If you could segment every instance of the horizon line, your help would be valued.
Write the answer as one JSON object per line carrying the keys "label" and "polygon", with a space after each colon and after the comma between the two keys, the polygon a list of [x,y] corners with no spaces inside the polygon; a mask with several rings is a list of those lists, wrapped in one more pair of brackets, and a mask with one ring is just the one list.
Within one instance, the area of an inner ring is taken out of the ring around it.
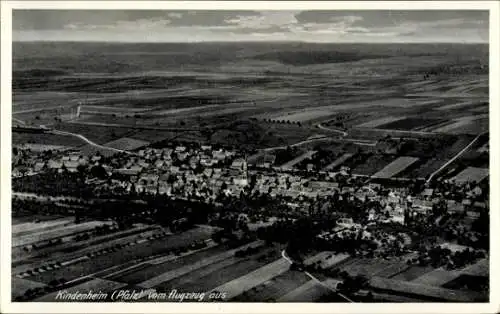
{"label": "horizon line", "polygon": [[116,44],[191,44],[214,43],[228,44],[229,43],[292,43],[315,44],[459,44],[463,45],[476,44],[489,45],[489,41],[465,42],[459,42],[445,41],[437,42],[432,41],[412,42],[369,42],[365,41],[353,42],[336,42],[308,41],[286,40],[261,40],[249,41],[245,40],[239,41],[209,41],[211,40],[203,41],[158,41],[154,42],[150,41],[111,41],[89,40],[48,40],[41,39],[37,40],[12,40],[12,43],[51,43],[93,43]]}

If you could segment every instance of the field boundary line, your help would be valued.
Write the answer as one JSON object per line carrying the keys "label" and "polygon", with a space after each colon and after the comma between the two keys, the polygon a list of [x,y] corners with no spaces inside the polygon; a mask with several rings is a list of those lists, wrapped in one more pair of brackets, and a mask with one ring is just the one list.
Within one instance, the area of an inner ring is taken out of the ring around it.
{"label": "field boundary line", "polygon": [[166,272],[154,277],[137,284],[137,286],[145,288],[151,288],[161,283],[166,282],[184,275],[188,273],[198,269],[223,260],[228,258],[234,255],[236,251],[250,247],[256,245],[262,244],[264,241],[255,241],[239,247],[204,259],[200,261],[172,270]]}
{"label": "field boundary line", "polygon": [[278,257],[278,259],[259,268],[251,272],[223,284],[211,290],[211,292],[222,292],[226,293],[226,298],[229,299],[233,298],[243,293],[248,290],[261,284],[289,270],[288,262]]}
{"label": "field boundary line", "polygon": [[53,129],[49,132],[51,133],[59,135],[68,136],[73,136],[78,138],[82,140],[88,144],[95,147],[99,148],[113,151],[127,154],[132,155],[136,155],[136,154],[129,151],[114,148],[101,145],[94,142],[90,140],[86,137],[81,134],[68,132],[66,131],[62,131]]}
{"label": "field boundary line", "polygon": [[[305,274],[310,278],[322,286],[333,292],[341,297],[346,300],[352,303],[356,303],[354,301],[349,298],[323,282],[315,277],[313,275],[306,271],[304,271],[304,275]],[[285,250],[284,249],[281,253],[283,258],[291,264],[293,264],[293,262],[286,254]]]}
{"label": "field boundary line", "polygon": [[432,173],[426,181],[426,185],[427,184],[433,179],[433,177],[447,167],[469,149],[480,137],[489,132],[483,132],[475,137],[470,143],[453,157],[447,162],[438,169]]}

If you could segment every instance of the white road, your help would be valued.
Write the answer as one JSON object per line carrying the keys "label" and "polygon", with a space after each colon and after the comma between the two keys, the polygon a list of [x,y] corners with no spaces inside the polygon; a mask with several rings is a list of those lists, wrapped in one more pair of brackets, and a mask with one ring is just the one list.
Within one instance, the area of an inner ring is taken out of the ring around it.
{"label": "white road", "polygon": [[90,140],[84,136],[80,134],[63,131],[61,131],[53,129],[48,133],[58,134],[56,135],[72,136],[77,137],[92,146],[99,148],[128,154],[132,155],[136,155],[135,154],[129,151],[119,149],[106,146],[95,143]]}
{"label": "white road", "polygon": [[24,121],[17,118],[12,117],[12,120],[17,122],[23,125],[27,125],[26,124]]}
{"label": "white road", "polygon": [[[306,271],[304,271],[305,276],[306,275],[320,285],[333,292],[341,297],[347,301],[352,303],[356,303],[355,302],[346,296],[339,292],[335,289],[326,284],[318,279],[308,272]],[[293,262],[286,254],[284,249],[281,253],[283,258],[291,264],[293,264]]]}
{"label": "white road", "polygon": [[282,146],[278,146],[261,149],[259,150],[264,151],[270,151],[282,149],[286,149],[288,147],[295,147],[310,143],[318,141],[336,140],[338,139],[327,136],[322,136],[324,137],[319,137],[298,142],[294,144]]}
{"label": "white road", "polygon": [[478,135],[464,148],[453,157],[447,162],[434,172],[430,175],[426,182],[427,183],[429,183],[433,178],[436,175],[441,171],[447,167],[452,163],[470,148],[480,137],[481,136],[487,133],[488,132],[485,132]]}
{"label": "white road", "polygon": [[326,127],[321,124],[318,124],[317,127],[323,130],[330,131],[342,134],[342,136],[347,136],[348,134],[348,133],[344,131],[331,128]]}
{"label": "white road", "polygon": [[52,110],[59,109],[66,109],[75,105],[65,106],[63,106],[59,105],[61,106],[43,107],[23,110],[13,111],[12,114],[19,114],[36,112]]}

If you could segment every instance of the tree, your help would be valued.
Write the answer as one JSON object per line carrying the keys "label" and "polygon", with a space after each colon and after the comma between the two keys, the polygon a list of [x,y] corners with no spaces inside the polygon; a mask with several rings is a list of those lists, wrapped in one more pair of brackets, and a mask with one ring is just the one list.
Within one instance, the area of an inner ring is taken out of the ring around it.
{"label": "tree", "polygon": [[77,169],[77,170],[79,174],[79,175],[83,177],[86,171],[86,169],[87,169],[85,165],[79,164],[76,169]]}
{"label": "tree", "polygon": [[97,165],[93,167],[92,167],[90,171],[91,175],[98,178],[102,179],[107,178],[107,173],[103,166],[101,165]]}

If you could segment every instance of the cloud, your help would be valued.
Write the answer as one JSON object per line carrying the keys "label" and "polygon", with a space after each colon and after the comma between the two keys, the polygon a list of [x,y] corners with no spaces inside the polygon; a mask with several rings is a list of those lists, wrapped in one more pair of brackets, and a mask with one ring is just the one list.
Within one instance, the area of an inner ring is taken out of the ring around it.
{"label": "cloud", "polygon": [[14,39],[19,40],[30,40],[38,38],[56,40],[70,40],[131,41],[217,41],[274,40],[333,42],[404,42],[447,41],[488,42],[489,15],[487,11],[401,11],[380,11],[376,10],[342,11],[217,11],[203,10],[194,11],[134,10],[79,10],[15,10],[13,16]]}
{"label": "cloud", "polygon": [[153,19],[139,19],[131,21],[123,20],[116,21],[115,23],[109,24],[94,24],[72,23],[63,26],[65,29],[76,30],[99,30],[110,29],[128,31],[147,30],[151,30],[155,29],[164,28],[171,24],[171,20],[159,18]]}
{"label": "cloud", "polygon": [[181,13],[175,12],[170,13],[166,14],[168,15],[168,17],[176,19],[179,19],[183,17],[183,14]]}
{"label": "cloud", "polygon": [[238,16],[226,19],[225,23],[233,26],[239,28],[245,28],[258,30],[261,29],[267,29],[275,27],[286,27],[297,24],[297,20],[295,16],[296,12],[280,11],[267,11],[265,12],[261,12],[257,15],[245,16],[238,15]]}

